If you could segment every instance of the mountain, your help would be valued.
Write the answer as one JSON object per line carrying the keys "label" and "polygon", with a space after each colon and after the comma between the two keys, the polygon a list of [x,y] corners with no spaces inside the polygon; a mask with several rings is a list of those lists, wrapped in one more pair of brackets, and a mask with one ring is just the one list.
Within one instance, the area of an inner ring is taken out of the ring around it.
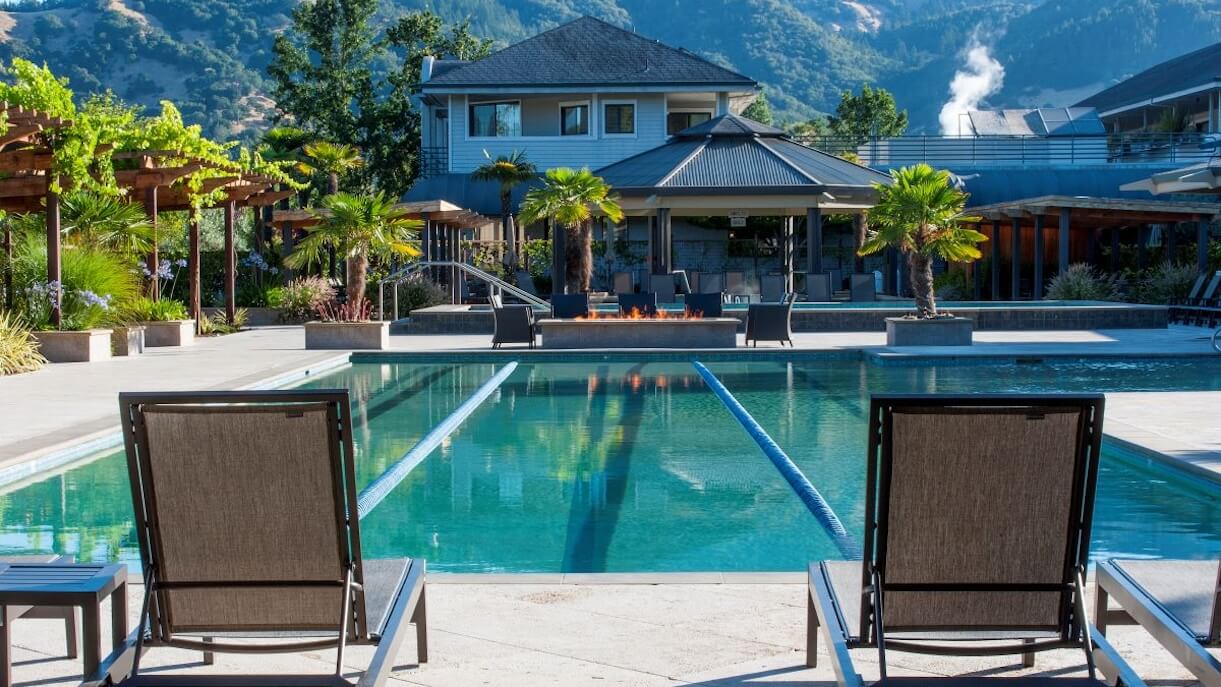
{"label": "mountain", "polygon": [[[1003,86],[984,101],[989,106],[1065,105],[1170,57],[1221,41],[1221,5],[1214,0],[383,0],[383,22],[413,10],[430,9],[451,20],[469,19],[475,32],[505,45],[587,13],[670,44],[685,47],[759,80],[766,87],[772,108],[781,121],[803,119],[833,110],[840,91],[868,82],[890,89],[911,113],[914,131],[937,132],[937,117],[956,71],[963,68],[967,47],[979,45],[1004,69]],[[188,118],[218,137],[248,138],[267,126],[275,105],[265,97],[272,36],[290,26],[291,0],[9,0],[0,4],[0,58],[18,55],[45,62],[69,78],[78,93],[111,89],[128,101],[153,106],[162,98],[175,100]]]}

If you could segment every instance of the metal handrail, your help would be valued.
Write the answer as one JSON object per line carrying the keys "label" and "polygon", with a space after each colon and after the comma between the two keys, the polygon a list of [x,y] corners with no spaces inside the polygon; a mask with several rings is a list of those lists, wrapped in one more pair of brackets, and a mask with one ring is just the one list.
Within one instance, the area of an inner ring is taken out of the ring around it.
{"label": "metal handrail", "polygon": [[487,284],[492,294],[508,294],[532,306],[550,307],[546,301],[489,273],[464,262],[452,261],[417,261],[386,276],[379,283],[378,317],[382,320],[385,297],[385,288],[388,284],[395,287],[392,293],[392,307],[393,319],[398,319],[398,291],[397,286],[414,277],[423,269],[434,267],[443,268],[455,268]]}

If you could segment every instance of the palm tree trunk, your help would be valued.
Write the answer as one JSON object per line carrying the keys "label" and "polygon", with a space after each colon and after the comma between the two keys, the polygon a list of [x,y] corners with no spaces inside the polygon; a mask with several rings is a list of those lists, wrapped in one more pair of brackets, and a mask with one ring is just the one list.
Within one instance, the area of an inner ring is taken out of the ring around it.
{"label": "palm tree trunk", "polygon": [[348,258],[346,262],[348,275],[347,292],[348,304],[354,306],[363,299],[366,285],[368,261],[365,255],[361,253]]}
{"label": "palm tree trunk", "polygon": [[581,230],[581,225],[568,225],[556,230],[565,232],[564,250],[565,262],[565,272],[564,276],[565,284],[569,293],[581,293],[581,278],[584,249],[584,240]]}
{"label": "palm tree trunk", "polygon": [[515,231],[511,208],[511,191],[502,191],[501,196],[502,234],[505,245],[504,263],[511,273],[517,262],[516,253],[516,241]]}
{"label": "palm tree trunk", "polygon": [[578,264],[578,279],[580,287],[580,292],[589,292],[591,284],[593,270],[592,247],[592,222],[587,220],[579,226],[580,244],[580,258]]}
{"label": "palm tree trunk", "polygon": [[863,273],[865,270],[865,262],[864,257],[860,255],[859,251],[867,239],[868,225],[867,215],[861,214],[853,217],[854,248],[853,252],[854,256],[854,273]]}
{"label": "palm tree trunk", "polygon": [[937,317],[937,312],[934,289],[934,282],[931,258],[923,254],[914,251],[908,253],[908,260],[910,283],[914,295],[919,316],[925,318]]}

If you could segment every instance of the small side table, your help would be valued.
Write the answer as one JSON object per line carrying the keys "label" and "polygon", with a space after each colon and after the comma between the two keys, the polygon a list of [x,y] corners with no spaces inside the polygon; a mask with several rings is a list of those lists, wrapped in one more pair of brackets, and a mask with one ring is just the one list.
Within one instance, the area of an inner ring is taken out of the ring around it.
{"label": "small side table", "polygon": [[[127,607],[127,569],[123,564],[103,565],[50,563],[46,564],[0,564],[0,613],[7,615],[7,606],[74,606],[82,609],[84,675],[88,676],[97,670],[101,656],[101,621],[100,604],[106,597],[111,597],[113,644],[115,648],[122,646],[128,632]],[[0,686],[11,686],[11,623],[6,622],[0,629]]]}

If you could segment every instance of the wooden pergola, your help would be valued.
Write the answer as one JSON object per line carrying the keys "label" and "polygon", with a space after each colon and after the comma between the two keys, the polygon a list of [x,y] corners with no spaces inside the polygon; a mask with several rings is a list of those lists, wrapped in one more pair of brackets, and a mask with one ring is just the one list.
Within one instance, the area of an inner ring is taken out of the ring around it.
{"label": "wooden pergola", "polygon": [[[461,229],[479,228],[494,221],[480,214],[444,200],[429,200],[398,203],[393,207],[404,212],[402,217],[421,221],[423,225],[420,239],[423,260],[460,262]],[[317,225],[330,212],[325,209],[274,210],[272,217],[273,224],[281,229],[283,238],[282,249],[286,257],[291,252],[294,233]],[[432,278],[445,282],[450,288],[451,300],[456,303],[461,300],[460,282],[457,273],[457,268],[432,268]]]}
{"label": "wooden pergola", "polygon": [[[1201,272],[1207,268],[1210,224],[1221,211],[1218,203],[1063,196],[1044,196],[968,208],[966,213],[980,216],[990,222],[979,224],[979,230],[988,234],[990,240],[983,248],[986,256],[991,258],[991,297],[999,301],[1002,290],[1000,262],[1006,258],[1010,264],[1009,294],[1014,300],[1023,294],[1024,267],[1029,266],[1031,275],[1029,292],[1034,299],[1042,299],[1048,253],[1055,256],[1056,272],[1065,271],[1071,262],[1097,262],[1101,234],[1108,232],[1110,241],[1110,270],[1117,270],[1122,230],[1135,228],[1139,266],[1146,266],[1149,234],[1153,225],[1168,225],[1167,246],[1171,256],[1176,251],[1179,228],[1184,224],[1194,224],[1196,229],[1197,263]],[[973,269],[975,297],[979,297],[982,287],[980,270]]]}

